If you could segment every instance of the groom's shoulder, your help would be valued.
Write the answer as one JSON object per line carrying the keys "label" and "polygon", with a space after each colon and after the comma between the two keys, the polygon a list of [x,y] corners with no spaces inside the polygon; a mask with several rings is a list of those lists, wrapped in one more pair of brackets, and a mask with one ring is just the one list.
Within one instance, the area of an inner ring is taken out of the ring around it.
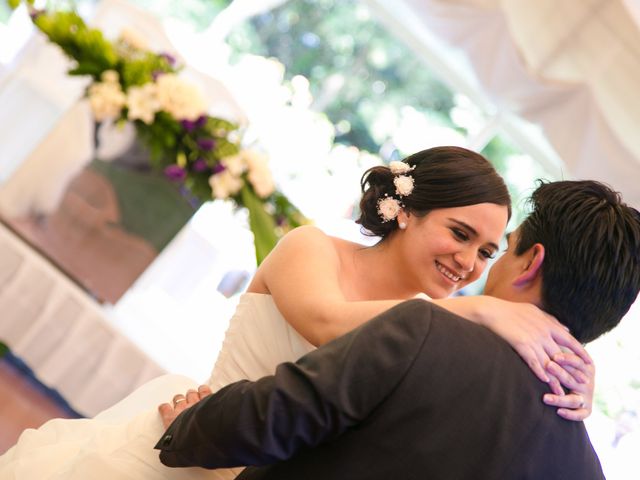
{"label": "groom's shoulder", "polygon": [[404,315],[397,316],[398,321],[406,323],[411,328],[418,329],[422,332],[428,332],[432,343],[442,343],[452,347],[457,344],[463,345],[465,349],[469,349],[481,351],[489,349],[494,352],[502,351],[510,355],[514,353],[509,344],[499,336],[487,328],[479,324],[458,315],[429,301],[416,299],[406,301],[396,307],[399,311],[403,311]]}
{"label": "groom's shoulder", "polygon": [[488,329],[428,301],[421,299],[412,299],[403,302],[382,313],[363,326],[369,335],[380,336],[401,335],[407,339],[411,338],[417,341],[424,340],[431,345],[450,345],[461,344],[468,348],[481,351],[488,349],[512,351],[508,343]]}
{"label": "groom's shoulder", "polygon": [[441,324],[445,327],[468,330],[475,332],[489,332],[487,329],[473,322],[427,300],[419,299],[411,299],[403,302],[394,307],[387,312],[399,322],[407,322],[413,324],[423,324],[429,326],[434,323]]}

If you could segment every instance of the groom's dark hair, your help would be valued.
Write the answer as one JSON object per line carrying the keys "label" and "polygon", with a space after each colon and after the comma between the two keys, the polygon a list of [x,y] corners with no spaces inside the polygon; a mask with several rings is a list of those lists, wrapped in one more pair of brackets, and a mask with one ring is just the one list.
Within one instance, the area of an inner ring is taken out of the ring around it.
{"label": "groom's dark hair", "polygon": [[591,341],[616,326],[632,305],[640,289],[640,212],[622,202],[620,195],[604,184],[594,181],[562,181],[547,183],[541,183],[530,198],[531,213],[519,228],[519,241],[514,252],[519,256],[536,243],[540,243],[546,248],[542,271],[542,307],[568,327],[575,338],[584,343]]}

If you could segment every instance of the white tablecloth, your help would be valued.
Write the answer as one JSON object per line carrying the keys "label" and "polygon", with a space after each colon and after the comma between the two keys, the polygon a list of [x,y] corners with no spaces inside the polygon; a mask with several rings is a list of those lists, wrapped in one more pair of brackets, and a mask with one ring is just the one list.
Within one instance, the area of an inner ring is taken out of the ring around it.
{"label": "white tablecloth", "polygon": [[108,322],[100,305],[90,299],[87,294],[0,224],[0,339],[33,370],[37,377],[46,385],[57,390],[77,412],[87,416],[92,416],[123,398],[140,385],[166,371]]}

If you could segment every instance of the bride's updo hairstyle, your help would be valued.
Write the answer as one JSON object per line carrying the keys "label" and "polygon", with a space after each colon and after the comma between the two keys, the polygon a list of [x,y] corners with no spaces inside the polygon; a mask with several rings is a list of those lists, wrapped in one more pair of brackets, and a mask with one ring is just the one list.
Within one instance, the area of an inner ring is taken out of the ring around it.
{"label": "bride's updo hairstyle", "polygon": [[[435,209],[467,206],[482,203],[491,203],[507,207],[509,218],[511,217],[511,200],[505,183],[488,160],[481,155],[465,148],[450,146],[442,146],[421,151],[404,159],[403,163],[408,164],[403,175],[413,178],[413,187],[408,194],[400,195],[394,181],[399,175],[387,166],[378,166],[368,169],[361,178],[362,197],[360,203],[361,216],[355,221],[360,224],[365,235],[385,238],[399,227],[394,214],[385,213],[381,207],[381,201],[394,198],[399,206],[411,214],[421,217]],[[391,200],[392,206],[397,203]]]}

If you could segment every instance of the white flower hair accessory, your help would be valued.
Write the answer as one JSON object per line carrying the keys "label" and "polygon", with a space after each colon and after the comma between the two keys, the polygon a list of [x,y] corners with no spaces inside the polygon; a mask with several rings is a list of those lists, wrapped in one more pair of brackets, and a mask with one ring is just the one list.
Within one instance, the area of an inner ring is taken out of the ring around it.
{"label": "white flower hair accessory", "polygon": [[[414,188],[414,181],[413,177],[407,174],[415,169],[415,166],[411,166],[404,162],[398,161],[393,161],[389,163],[389,168],[394,177],[393,181],[395,188],[395,194],[401,197],[405,197],[411,194]],[[382,219],[383,223],[396,219],[399,213],[404,206],[397,198],[385,194],[377,202],[378,207],[377,212]]]}
{"label": "white flower hair accessory", "polygon": [[385,196],[379,199],[377,203],[377,211],[381,218],[383,223],[393,220],[397,217],[402,207],[401,203],[395,198],[389,196],[385,194]]}
{"label": "white flower hair accessory", "polygon": [[407,196],[411,194],[414,188],[414,181],[413,177],[406,175],[400,175],[395,177],[393,181],[396,188],[396,194],[403,196]]}
{"label": "white flower hair accessory", "polygon": [[395,175],[401,175],[409,172],[415,169],[415,166],[411,166],[404,162],[400,161],[391,161],[389,165],[390,171]]}

